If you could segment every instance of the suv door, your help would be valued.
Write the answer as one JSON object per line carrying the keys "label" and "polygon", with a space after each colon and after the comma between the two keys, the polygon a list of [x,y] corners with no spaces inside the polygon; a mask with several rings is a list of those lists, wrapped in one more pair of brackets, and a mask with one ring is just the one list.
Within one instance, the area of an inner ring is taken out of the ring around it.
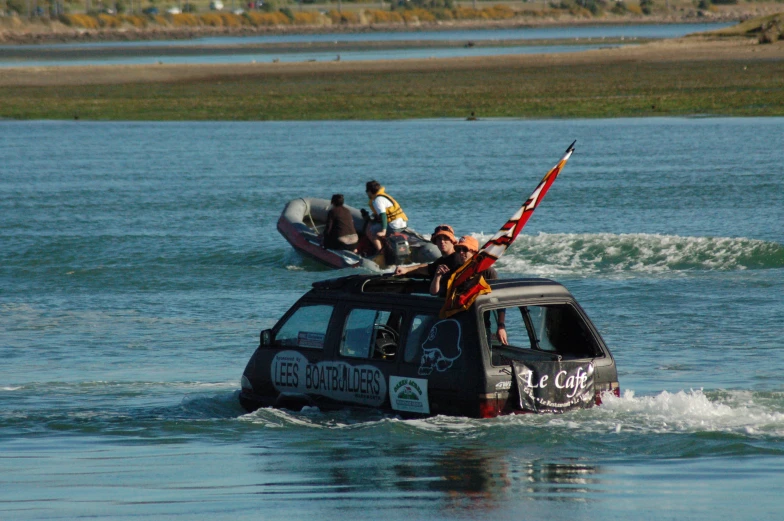
{"label": "suv door", "polygon": [[[483,308],[480,319],[484,327],[484,342],[487,347],[487,390],[497,392],[498,412],[507,412],[511,409],[540,412],[561,412],[570,408],[591,406],[596,400],[597,393],[605,388],[605,378],[610,377],[617,381],[612,360],[593,327],[577,306],[571,302],[537,302],[492,309]],[[505,325],[506,341],[497,333],[499,325]],[[612,375],[604,369],[609,368]]]}
{"label": "suv door", "polygon": [[347,403],[379,407],[387,404],[387,381],[397,364],[404,313],[387,307],[377,307],[367,303],[356,307],[347,308],[342,321],[334,363],[340,370],[341,378],[345,378],[344,391],[341,400]]}
{"label": "suv door", "polygon": [[271,345],[260,346],[246,368],[245,375],[250,381],[255,394],[263,396],[278,396],[273,405],[295,409],[300,408],[304,405],[318,405],[321,397],[318,388],[313,385],[313,369],[331,358],[334,351],[334,341],[333,324],[336,315],[335,306],[329,303],[306,301],[297,304],[279,321],[273,329]]}
{"label": "suv door", "polygon": [[[426,397],[429,405],[423,412],[434,414],[476,415],[478,387],[483,380],[480,376],[482,371],[480,343],[470,313],[461,313],[447,319],[439,318],[437,308],[430,311],[423,310],[414,313],[407,324],[400,364],[397,369],[396,377],[409,379],[416,390]],[[412,408],[395,410],[416,411]],[[393,385],[389,392],[394,393]]]}

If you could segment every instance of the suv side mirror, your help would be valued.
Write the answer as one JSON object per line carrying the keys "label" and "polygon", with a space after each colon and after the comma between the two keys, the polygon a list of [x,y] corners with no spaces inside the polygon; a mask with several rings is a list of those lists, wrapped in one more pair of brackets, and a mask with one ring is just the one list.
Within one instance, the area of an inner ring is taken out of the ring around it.
{"label": "suv side mirror", "polygon": [[273,345],[273,333],[272,329],[261,330],[260,337],[260,346],[269,346]]}

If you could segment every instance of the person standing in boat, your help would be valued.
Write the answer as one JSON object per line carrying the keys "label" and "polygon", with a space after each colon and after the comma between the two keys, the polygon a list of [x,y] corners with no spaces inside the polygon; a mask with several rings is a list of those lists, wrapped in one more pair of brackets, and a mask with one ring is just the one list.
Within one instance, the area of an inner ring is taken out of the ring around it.
{"label": "person standing in boat", "polygon": [[436,227],[432,235],[430,240],[438,248],[441,253],[441,257],[428,264],[422,264],[410,266],[397,266],[394,275],[399,276],[405,275],[412,276],[418,276],[432,278],[435,274],[439,265],[446,265],[451,270],[460,266],[454,248],[457,243],[453,228],[449,225],[443,224]]}
{"label": "person standing in boat", "polygon": [[359,239],[351,213],[344,205],[344,196],[341,194],[334,194],[331,199],[332,208],[328,211],[322,242],[323,247],[330,249],[355,250]]}
{"label": "person standing in boat", "polygon": [[398,202],[386,193],[384,187],[374,180],[366,183],[366,193],[369,198],[369,205],[373,212],[374,216],[374,221],[366,229],[366,235],[375,247],[377,252],[382,249],[382,238],[388,234],[404,230],[407,226],[407,217]]}

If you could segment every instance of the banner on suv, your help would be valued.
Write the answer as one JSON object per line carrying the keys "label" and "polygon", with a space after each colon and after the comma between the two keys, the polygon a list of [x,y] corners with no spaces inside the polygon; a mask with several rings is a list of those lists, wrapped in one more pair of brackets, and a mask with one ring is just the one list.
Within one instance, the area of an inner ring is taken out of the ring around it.
{"label": "banner on suv", "polygon": [[578,408],[587,408],[595,405],[594,366],[589,362],[557,361],[536,361],[530,362],[512,361],[522,410],[540,413],[545,412],[559,413]]}

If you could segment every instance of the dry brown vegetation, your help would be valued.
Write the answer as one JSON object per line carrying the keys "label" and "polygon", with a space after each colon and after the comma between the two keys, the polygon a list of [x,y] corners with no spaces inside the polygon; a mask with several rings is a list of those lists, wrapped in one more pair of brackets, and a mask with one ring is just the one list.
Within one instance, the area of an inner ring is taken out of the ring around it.
{"label": "dry brown vegetation", "polygon": [[570,0],[560,0],[547,3],[529,2],[479,3],[476,9],[469,2],[450,8],[381,9],[370,4],[344,2],[339,13],[335,5],[310,6],[303,10],[293,7],[269,12],[251,11],[239,14],[212,11],[193,13],[145,15],[139,14],[74,13],[51,19],[45,16],[28,21],[20,16],[0,17],[0,43],[35,43],[39,42],[183,38],[228,34],[235,35],[290,32],[349,32],[373,29],[395,30],[436,29],[459,27],[496,27],[610,23],[667,23],[709,21],[732,21],[782,12],[782,4],[774,2],[743,2],[733,5],[709,5],[703,9],[696,7],[696,0],[657,0],[643,8],[639,0],[583,0],[603,7],[594,12]]}

